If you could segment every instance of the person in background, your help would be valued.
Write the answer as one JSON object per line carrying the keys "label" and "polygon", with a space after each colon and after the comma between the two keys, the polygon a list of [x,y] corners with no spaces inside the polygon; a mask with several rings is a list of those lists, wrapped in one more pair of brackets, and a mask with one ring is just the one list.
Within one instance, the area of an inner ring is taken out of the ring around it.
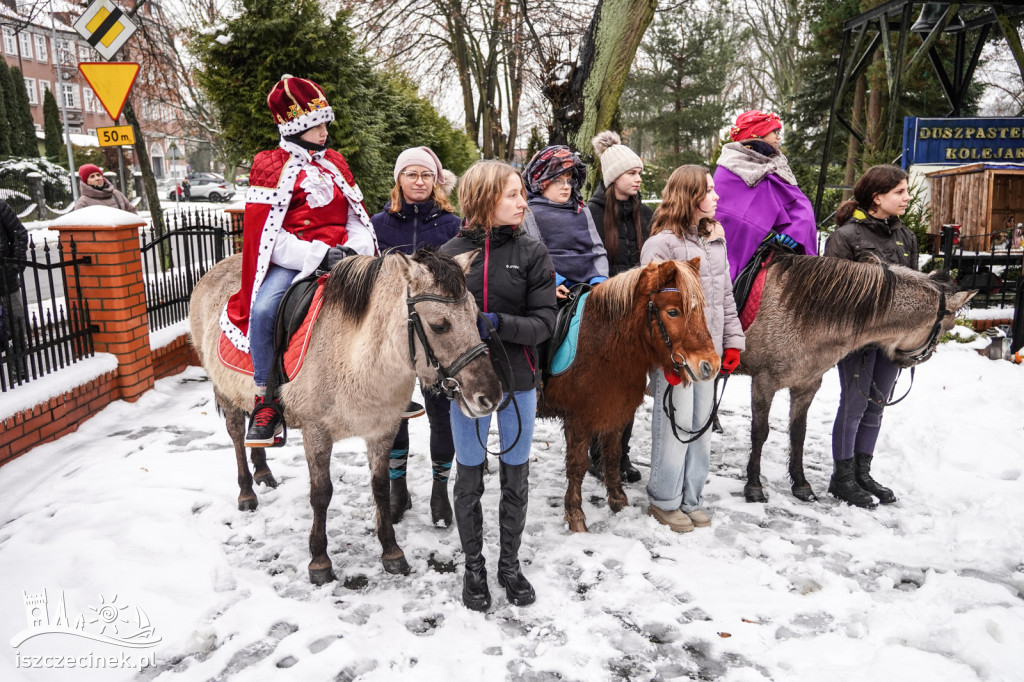
{"label": "person in background", "polygon": [[[462,221],[454,213],[449,198],[456,179],[454,174],[444,168],[435,153],[427,146],[405,149],[397,158],[394,169],[395,185],[383,210],[371,217],[381,251],[396,250],[409,254],[423,247],[441,247],[458,233]],[[449,415],[449,401],[444,394],[425,391],[424,397],[430,428],[430,450],[433,473],[433,485],[430,504],[432,523],[448,526],[452,523],[452,511],[448,496],[447,485],[455,451]],[[390,508],[393,523],[399,523],[411,505],[406,478],[407,462],[410,445],[407,419],[423,415],[424,407],[410,401],[392,448],[390,463]]]}
{"label": "person in background", "polygon": [[[27,314],[21,289],[21,276],[26,266],[5,263],[0,272],[0,305],[3,329],[0,333],[0,349],[6,357],[8,368],[8,378],[11,383],[17,383],[27,378],[27,364],[23,362],[16,362],[13,353],[25,351],[27,340]],[[0,258],[6,258],[26,261],[28,240],[27,231],[14,211],[6,201],[0,200]]]}
{"label": "person in background", "polygon": [[[592,143],[601,165],[602,178],[587,205],[606,251],[610,277],[640,265],[640,255],[643,245],[649,237],[653,210],[641,202],[640,188],[643,163],[640,157],[622,142],[620,136],[612,131],[604,131],[593,138]],[[633,483],[641,481],[641,472],[631,463],[629,442],[632,434],[633,422],[632,418],[624,429],[621,442],[620,468],[622,481]],[[600,448],[595,438],[591,444],[589,474],[602,479]]]}
{"label": "person in background", "polygon": [[[491,360],[507,394],[512,392],[512,400],[497,413],[500,454],[499,470],[501,493],[499,508],[500,548],[497,577],[510,603],[519,606],[531,605],[536,599],[535,590],[522,573],[518,556],[527,513],[530,456],[540,374],[537,364],[537,346],[550,338],[556,318],[555,273],[545,244],[519,229],[528,206],[523,183],[515,168],[498,161],[479,161],[469,168],[459,181],[458,198],[465,217],[465,228],[441,250],[451,256],[477,251],[477,255],[466,277],[467,285],[481,312],[480,324],[481,337],[491,341]],[[483,554],[483,515],[480,501],[484,491],[485,446],[491,415],[477,419],[468,418],[453,402],[450,414],[458,468],[454,488],[454,514],[466,560],[462,599],[470,610],[487,611],[491,602]]]}
{"label": "person in background", "polygon": [[548,146],[537,152],[522,173],[522,178],[527,189],[529,209],[524,225],[529,233],[542,241],[547,247],[556,271],[557,299],[566,299],[572,286],[582,283],[596,285],[608,278],[608,263],[605,250],[591,215],[581,198],[580,190],[586,177],[586,167],[577,155],[566,145]]}
{"label": "person in background", "polygon": [[[856,351],[838,362],[841,393],[840,402],[832,433],[833,470],[828,493],[851,505],[867,508],[875,507],[874,496],[883,504],[892,504],[897,499],[892,490],[875,482],[870,472],[885,403],[890,398],[899,370],[878,348],[870,347]],[[879,259],[884,263],[918,269],[918,248],[916,236],[900,221],[910,202],[907,173],[896,166],[884,164],[870,167],[854,186],[854,197],[841,205],[836,213],[837,228],[826,242],[824,255],[855,261]]]}
{"label": "person in background", "polygon": [[283,409],[276,391],[268,385],[275,356],[274,329],[279,302],[292,282],[320,270],[328,271],[349,254],[377,255],[378,251],[372,224],[362,202],[362,195],[342,154],[328,148],[328,124],[335,119],[322,88],[311,80],[284,75],[265,99],[281,138],[277,149],[258,152],[253,161],[243,221],[242,277],[240,290],[232,295],[220,320],[222,331],[237,349],[251,354],[256,388],[253,412],[245,438],[245,447],[265,447],[273,445],[285,426]]}
{"label": "person in background", "polygon": [[[733,298],[726,245],[721,225],[714,220],[718,198],[713,178],[706,168],[694,164],[678,167],[671,175],[662,194],[662,201],[654,215],[651,238],[645,243],[641,257],[642,265],[657,261],[686,261],[700,257],[699,274],[705,301],[704,314],[710,335],[722,360],[721,371],[728,375],[738,366],[745,339]],[[715,395],[714,382],[690,382],[684,387],[677,376],[665,373],[655,377],[652,429],[652,464],[647,490],[650,501],[648,514],[677,533],[711,525],[711,519],[703,508],[703,491],[710,467],[711,429],[689,444],[681,443],[674,434],[673,423],[685,431],[698,432],[711,418]],[[663,406],[663,398],[671,382],[671,401]],[[664,413],[669,404],[674,409],[670,418]]]}
{"label": "person in background", "polygon": [[181,188],[184,199],[184,201],[191,201],[190,187],[191,187],[189,178],[186,176],[181,183]]}
{"label": "person in background", "polygon": [[136,209],[127,198],[106,179],[101,168],[93,164],[84,164],[78,169],[78,174],[81,181],[80,188],[80,195],[75,205],[75,210],[91,206],[108,206],[132,213],[137,213]]}
{"label": "person in background", "polygon": [[730,130],[731,141],[723,146],[714,175],[716,190],[720,196],[717,217],[724,231],[730,266],[730,276],[734,280],[770,232],[775,231],[778,240],[798,253],[817,255],[817,229],[812,205],[798,187],[796,179],[780,149],[782,122],[776,113],[751,110],[739,115]]}

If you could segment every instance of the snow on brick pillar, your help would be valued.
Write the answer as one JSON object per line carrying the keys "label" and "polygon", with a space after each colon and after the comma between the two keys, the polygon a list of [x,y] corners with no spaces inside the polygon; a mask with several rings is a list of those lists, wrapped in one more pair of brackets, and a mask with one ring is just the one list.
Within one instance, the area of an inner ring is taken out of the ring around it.
{"label": "snow on brick pillar", "polygon": [[69,271],[68,285],[72,290],[77,284],[88,303],[91,320],[99,329],[93,336],[95,351],[114,354],[118,359],[118,387],[121,398],[132,403],[154,385],[154,370],[149,338],[149,325],[141,260],[139,228],[146,223],[137,215],[106,206],[92,206],[66,214],[51,223],[51,229],[58,231],[65,253],[69,253],[69,240],[74,238],[78,255],[91,257],[91,263],[80,265],[79,281],[75,283],[73,273]]}

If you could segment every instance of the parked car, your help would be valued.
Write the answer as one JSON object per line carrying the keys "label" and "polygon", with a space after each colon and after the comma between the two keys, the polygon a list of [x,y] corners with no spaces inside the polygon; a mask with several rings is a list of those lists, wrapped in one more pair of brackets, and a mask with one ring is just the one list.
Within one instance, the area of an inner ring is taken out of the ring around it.
{"label": "parked car", "polygon": [[[221,202],[230,201],[235,193],[234,188],[222,180],[212,180],[206,177],[198,177],[206,174],[198,174],[190,179],[190,195],[192,200],[207,200],[213,202]],[[176,188],[172,183],[166,195],[169,201],[175,201]]]}

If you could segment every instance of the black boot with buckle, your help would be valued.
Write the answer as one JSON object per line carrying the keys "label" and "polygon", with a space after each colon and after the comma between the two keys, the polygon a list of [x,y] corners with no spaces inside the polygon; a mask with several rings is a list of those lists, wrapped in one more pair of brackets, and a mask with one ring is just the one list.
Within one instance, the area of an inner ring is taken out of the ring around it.
{"label": "black boot with buckle", "polygon": [[480,499],[484,491],[483,477],[484,471],[483,465],[469,466],[458,464],[456,481],[453,487],[454,499],[454,515],[465,557],[465,571],[462,597],[464,605],[471,610],[484,612],[491,606],[491,597],[488,589],[485,562],[482,552],[483,543],[482,510]]}
{"label": "black boot with buckle", "polygon": [[871,494],[859,486],[855,480],[854,465],[854,458],[843,460],[834,460],[834,471],[829,485],[828,492],[839,499],[857,507],[868,508],[873,508],[877,506]]}

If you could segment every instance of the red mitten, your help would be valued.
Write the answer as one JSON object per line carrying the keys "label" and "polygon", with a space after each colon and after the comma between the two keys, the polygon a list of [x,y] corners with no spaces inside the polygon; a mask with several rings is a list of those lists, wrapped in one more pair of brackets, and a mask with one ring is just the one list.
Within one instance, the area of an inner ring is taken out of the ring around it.
{"label": "red mitten", "polygon": [[731,374],[740,363],[740,350],[733,348],[727,348],[724,352],[721,364],[721,372],[725,374]]}
{"label": "red mitten", "polygon": [[681,377],[674,372],[671,372],[667,370],[663,370],[664,376],[666,380],[670,385],[675,386],[680,385],[682,381]]}

